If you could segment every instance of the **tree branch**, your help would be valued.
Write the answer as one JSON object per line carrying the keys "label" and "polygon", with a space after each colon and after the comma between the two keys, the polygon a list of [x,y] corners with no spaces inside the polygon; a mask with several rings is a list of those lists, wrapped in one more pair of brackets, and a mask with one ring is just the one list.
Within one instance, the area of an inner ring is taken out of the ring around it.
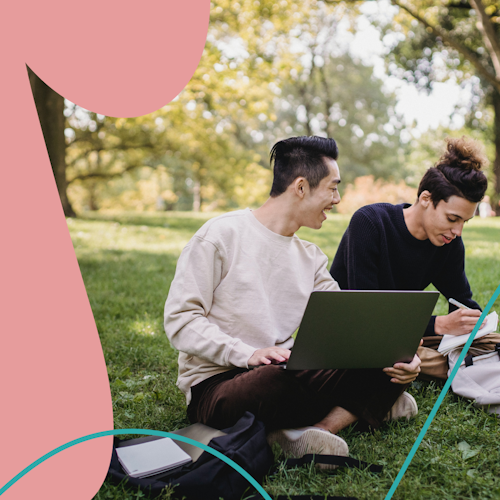
{"label": "tree branch", "polygon": [[325,67],[326,63],[319,69],[320,74],[320,78],[324,89],[325,95],[324,103],[325,105],[325,116],[327,125],[326,127],[327,135],[331,138],[333,135],[332,125],[330,116],[331,114],[331,109],[333,105],[330,95],[329,87],[326,75]]}
{"label": "tree branch", "polygon": [[[109,179],[121,176],[127,172],[134,169],[139,167],[146,166],[144,163],[135,163],[128,166],[119,172],[95,172],[84,174],[77,175],[70,180],[68,180],[68,185],[77,180],[87,180],[93,178],[105,179]],[[151,168],[155,168],[153,167],[147,165]]]}
{"label": "tree branch", "polygon": [[432,31],[435,36],[440,37],[443,41],[456,50],[474,66],[479,74],[485,78],[489,82],[500,92],[500,76],[497,77],[485,68],[475,53],[468,49],[455,39],[447,34],[442,28],[432,25],[411,8],[405,5],[399,0],[391,0],[392,3],[404,10],[421,23]]}
{"label": "tree branch", "polygon": [[498,40],[493,26],[489,17],[486,12],[481,0],[469,0],[481,20],[478,24],[478,29],[481,31],[485,45],[490,55],[497,78],[500,80],[500,44]]}
{"label": "tree branch", "polygon": [[[67,163],[68,166],[73,166],[80,160],[89,156],[91,153],[96,152],[98,153],[102,151],[110,152],[125,151],[133,150],[138,149],[144,149],[153,150],[160,147],[160,145],[149,142],[145,143],[136,145],[125,144],[121,144],[114,146],[107,146],[91,147],[91,149],[84,151],[76,157]],[[91,142],[91,141],[84,139],[83,138],[83,142]],[[71,145],[75,143],[73,142]]]}
{"label": "tree branch", "polygon": [[234,129],[232,132],[232,134],[238,142],[241,145],[245,148],[250,150],[253,149],[254,145],[249,142],[247,137],[245,137],[245,134],[240,124],[235,120],[230,123],[233,125]]}
{"label": "tree branch", "polygon": [[311,124],[310,126],[311,116],[311,108],[308,95],[307,94],[307,83],[300,84],[298,81],[297,86],[298,92],[302,100],[301,105],[302,103],[306,112],[306,123],[305,121],[306,132],[308,136],[312,136]]}

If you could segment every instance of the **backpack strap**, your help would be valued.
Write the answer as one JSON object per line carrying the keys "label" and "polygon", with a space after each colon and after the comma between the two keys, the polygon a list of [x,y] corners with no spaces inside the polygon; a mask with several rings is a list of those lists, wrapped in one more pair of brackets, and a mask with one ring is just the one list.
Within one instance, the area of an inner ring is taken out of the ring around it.
{"label": "backpack strap", "polygon": [[[278,495],[277,497],[273,497],[273,500],[358,500],[357,497],[324,496],[325,495]],[[258,495],[254,495],[250,497],[244,497],[248,500],[263,500],[263,498],[259,493]]]}
{"label": "backpack strap", "polygon": [[371,464],[350,457],[331,455],[319,455],[307,454],[300,458],[294,459],[290,458],[284,461],[285,466],[300,466],[311,463],[334,465],[341,467],[359,468],[366,469],[374,473],[379,473],[383,470],[383,466]]}
{"label": "backpack strap", "polygon": [[[325,495],[279,495],[273,498],[273,500],[358,500],[357,497],[324,496]],[[246,500],[264,500],[260,494],[256,494],[249,497],[245,497]]]}

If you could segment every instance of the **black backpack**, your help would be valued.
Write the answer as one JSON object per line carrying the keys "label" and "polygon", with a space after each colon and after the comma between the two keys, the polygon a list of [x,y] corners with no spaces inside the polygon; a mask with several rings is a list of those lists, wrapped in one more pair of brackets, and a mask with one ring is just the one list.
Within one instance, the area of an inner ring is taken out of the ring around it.
{"label": "black backpack", "polygon": [[[251,496],[253,489],[248,480],[233,468],[205,450],[196,462],[178,469],[172,474],[162,475],[145,478],[132,478],[125,473],[118,460],[116,450],[120,445],[120,439],[115,438],[108,478],[114,483],[126,481],[128,486],[150,493],[151,498],[158,496],[167,485],[175,486],[175,496],[179,498],[184,497],[188,500],[240,500],[244,497],[248,500],[263,500],[263,496],[256,492]],[[210,440],[210,447],[223,454],[245,469],[258,483],[262,483],[263,478],[272,471],[274,457],[271,449],[267,442],[264,424],[256,419],[253,414],[246,412],[234,426],[223,431],[227,434]],[[313,462],[352,467],[366,467],[373,472],[380,472],[383,467],[370,465],[351,458],[322,455],[317,456],[307,455],[299,459],[289,459],[284,462],[288,466],[299,466]],[[324,496],[291,496],[296,500],[325,500]],[[357,500],[351,497],[326,497],[332,500],[339,498]],[[281,496],[274,500],[288,499]]]}
{"label": "black backpack", "polygon": [[[172,474],[165,477],[131,478],[123,471],[116,454],[115,448],[120,442],[116,437],[108,477],[112,482],[119,483],[126,479],[129,485],[150,492],[152,498],[158,496],[167,485],[175,486],[175,495],[182,499],[183,495],[189,500],[239,500],[245,491],[252,489],[248,481],[234,469],[205,450],[195,463],[182,467]],[[226,435],[215,438],[210,441],[210,446],[223,454],[245,469],[250,475],[260,483],[273,465],[274,459],[272,451],[267,442],[264,424],[256,419],[251,413],[247,412],[232,428],[225,429]]]}

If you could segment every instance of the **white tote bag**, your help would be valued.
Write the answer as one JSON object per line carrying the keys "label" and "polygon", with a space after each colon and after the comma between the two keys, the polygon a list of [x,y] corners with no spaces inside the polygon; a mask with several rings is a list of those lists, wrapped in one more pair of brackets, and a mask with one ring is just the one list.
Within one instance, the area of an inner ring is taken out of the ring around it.
{"label": "white tote bag", "polygon": [[[452,382],[451,387],[454,393],[461,396],[475,401],[475,405],[500,416],[500,352],[494,351],[477,357],[467,356],[461,364],[455,377]],[[451,351],[448,356],[449,366],[448,377],[455,366],[461,352],[461,348]]]}

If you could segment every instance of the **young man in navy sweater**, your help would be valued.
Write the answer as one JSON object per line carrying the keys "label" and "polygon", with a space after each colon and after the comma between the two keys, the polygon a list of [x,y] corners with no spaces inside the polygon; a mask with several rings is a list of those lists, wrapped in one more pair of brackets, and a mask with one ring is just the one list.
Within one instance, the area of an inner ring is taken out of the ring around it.
{"label": "young man in navy sweater", "polygon": [[[445,334],[458,335],[471,333],[482,311],[474,300],[464,268],[465,251],[461,236],[464,224],[472,218],[487,188],[487,180],[481,168],[487,161],[480,144],[463,137],[459,139],[448,139],[446,151],[435,166],[429,169],[421,180],[418,190],[418,198],[413,205],[405,204],[395,205],[380,203],[364,206],[354,214],[337,250],[330,272],[342,289],[373,290],[423,290],[431,283],[448,299],[453,298],[469,308],[458,308],[450,303],[448,315],[432,317],[424,334],[426,337]],[[441,364],[444,368],[429,374],[446,377],[447,366],[445,358],[441,357]],[[422,373],[426,373],[426,363],[422,362]]]}

